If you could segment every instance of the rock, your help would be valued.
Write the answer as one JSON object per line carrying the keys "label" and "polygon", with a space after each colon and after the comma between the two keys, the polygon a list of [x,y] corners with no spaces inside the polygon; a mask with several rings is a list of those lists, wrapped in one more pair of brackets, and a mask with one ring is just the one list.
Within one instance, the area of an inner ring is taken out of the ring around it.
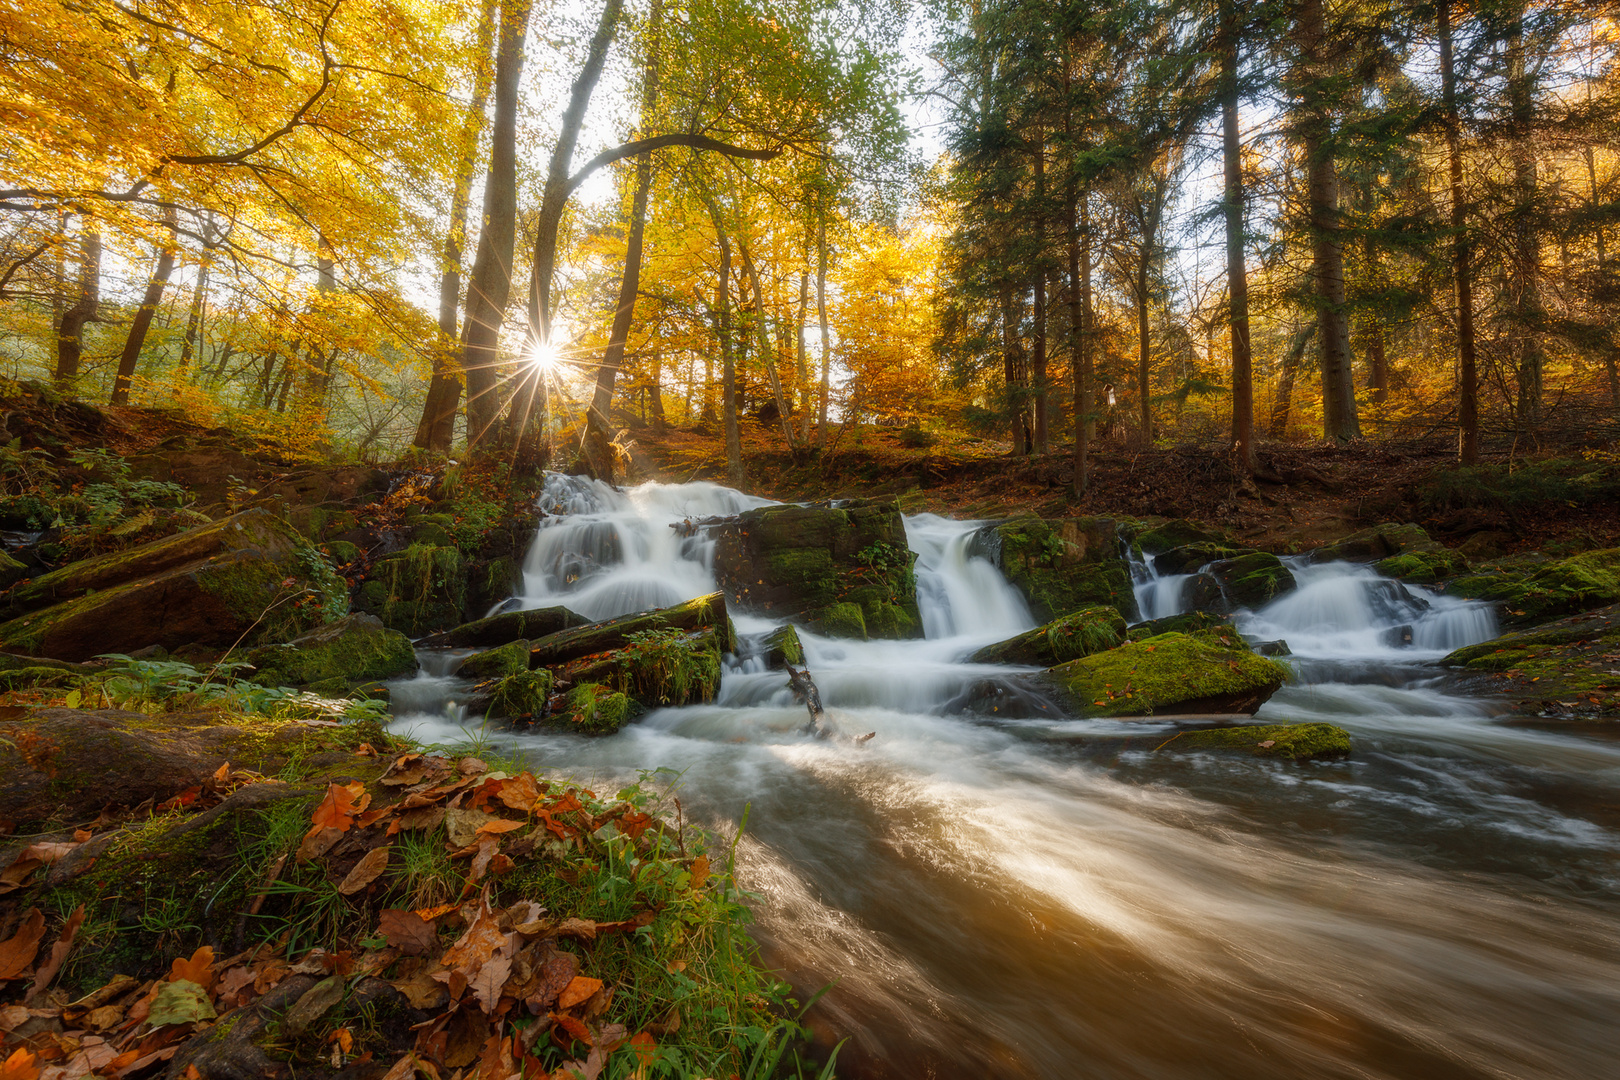
{"label": "rock", "polygon": [[1229,538],[1223,533],[1212,531],[1184,519],[1173,519],[1136,534],[1132,541],[1144,554],[1153,555],[1189,545],[1203,543],[1218,545],[1229,545]]}
{"label": "rock", "polygon": [[392,678],[415,671],[417,664],[412,643],[405,635],[387,628],[373,616],[358,612],[306,633],[285,644],[270,645],[252,650],[246,657],[256,670],[250,681],[267,686],[304,686],[336,680],[354,684]]}
{"label": "rock", "polygon": [[1107,518],[1074,518],[1051,521],[1028,515],[985,526],[973,538],[971,553],[988,558],[1027,599],[1035,617],[1047,622],[1090,606],[1111,605],[1129,621],[1138,615],[1129,569],[1120,553],[1120,544],[1115,521]]}
{"label": "rock", "polygon": [[1049,667],[1113,648],[1125,641],[1125,622],[1116,609],[1108,606],[1083,609],[1013,638],[982,648],[970,658],[971,662],[1027,665]]}
{"label": "rock", "polygon": [[0,551],[0,589],[6,588],[30,574],[30,568],[25,564],[11,557],[8,553]]}
{"label": "rock", "polygon": [[639,704],[650,707],[675,706],[714,701],[720,687],[722,666],[718,630],[712,626],[691,631],[669,628],[644,631],[621,647],[591,653],[554,668],[554,674],[563,685],[601,684],[626,695]]}
{"label": "rock", "polygon": [[780,670],[789,665],[802,666],[804,662],[802,645],[795,629],[790,625],[783,625],[766,634],[760,641],[760,654],[763,658],[767,670]]}
{"label": "rock", "polygon": [[535,640],[575,627],[589,625],[589,620],[562,606],[507,612],[461,625],[449,630],[426,636],[418,643],[424,647],[475,648],[492,648],[522,639]]}
{"label": "rock", "polygon": [[130,652],[155,644],[171,649],[191,643],[227,647],[241,641],[286,640],[307,629],[347,614],[347,587],[318,552],[280,520],[262,509],[255,509],[126,551],[74,563],[12,589],[9,611],[21,614],[0,626],[0,648],[61,659],[81,660],[105,653]]}
{"label": "rock", "polygon": [[567,694],[562,707],[546,721],[545,726],[550,729],[570,733],[593,735],[606,735],[615,733],[627,722],[639,715],[641,709],[630,697],[605,686],[587,683],[575,687]]}
{"label": "rock", "polygon": [[1176,751],[1194,751],[1211,750],[1247,752],[1253,756],[1283,759],[1297,762],[1341,760],[1351,755],[1350,735],[1340,727],[1324,723],[1304,723],[1289,725],[1246,725],[1183,732],[1162,744],[1161,749]]}
{"label": "rock", "polygon": [[475,687],[466,704],[470,714],[482,714],[492,719],[536,719],[544,716],[554,682],[551,672],[541,669],[532,671],[525,669],[488,680]]}
{"label": "rock", "polygon": [[1189,634],[1167,633],[1053,667],[1037,680],[1070,714],[1080,716],[1123,716],[1159,713],[1202,714],[1253,714],[1285,681],[1290,671],[1274,660],[1257,655],[1235,634],[1221,628]]}
{"label": "rock", "polygon": [[1228,625],[1225,619],[1205,611],[1194,610],[1188,612],[1139,623],[1130,627],[1127,633],[1128,640],[1135,641],[1165,633],[1172,632],[1188,633]]}
{"label": "rock", "polygon": [[1380,642],[1387,646],[1397,648],[1411,648],[1414,642],[1413,627],[1407,623],[1384,630],[1379,636]]}
{"label": "rock", "polygon": [[1161,575],[1192,573],[1220,560],[1228,560],[1251,554],[1254,550],[1230,545],[1207,542],[1199,542],[1171,549],[1156,556],[1153,561],[1154,570]]}
{"label": "rock", "polygon": [[376,560],[355,599],[356,609],[375,615],[388,627],[414,636],[462,624],[468,584],[466,568],[461,551],[457,547],[413,544],[403,551]]}
{"label": "rock", "polygon": [[533,643],[530,667],[554,667],[591,654],[624,648],[630,641],[630,635],[652,630],[676,629],[688,632],[704,628],[713,628],[716,632],[716,644],[722,652],[736,652],[735,633],[727,613],[727,602],[724,594],[716,592],[671,607],[621,616],[560,631]]}
{"label": "rock", "polygon": [[1467,560],[1460,554],[1431,539],[1421,527],[1415,524],[1384,523],[1352,534],[1337,542],[1317,549],[1310,556],[1312,563],[1339,561],[1374,562],[1380,574],[1427,584],[1468,570]]}
{"label": "rock", "polygon": [[1620,677],[1614,657],[1620,656],[1620,603],[1529,628],[1510,632],[1489,641],[1455,650],[1442,663],[1458,671],[1464,693],[1502,700],[1510,711],[1520,715],[1583,719],[1620,719]]}
{"label": "rock", "polygon": [[1460,553],[1437,544],[1430,550],[1411,550],[1379,560],[1374,565],[1379,574],[1419,584],[1430,584],[1455,575],[1468,573],[1470,569],[1467,559]]}
{"label": "rock", "polygon": [[1264,552],[1254,551],[1236,558],[1226,559],[1210,564],[1206,572],[1219,582],[1224,599],[1231,611],[1240,608],[1258,608],[1296,587],[1293,575],[1277,556]]}
{"label": "rock", "polygon": [[1453,578],[1442,587],[1447,594],[1497,602],[1502,624],[1513,629],[1532,626],[1575,613],[1620,602],[1620,547],[1582,553],[1566,559],[1545,563],[1533,569],[1500,569]]}
{"label": "rock", "polygon": [[871,502],[829,507],[771,506],[747,511],[736,518],[706,526],[716,543],[714,563],[717,580],[729,599],[746,609],[795,618],[811,629],[831,636],[894,639],[921,637],[922,627],[916,602],[913,553],[909,550],[901,511],[891,502]]}
{"label": "rock", "polygon": [[480,680],[508,676],[529,670],[530,655],[533,645],[530,640],[519,639],[466,658],[457,669],[456,674],[464,678]]}
{"label": "rock", "polygon": [[1509,550],[1515,539],[1512,534],[1501,531],[1486,530],[1472,535],[1458,545],[1457,552],[1469,559],[1489,559],[1500,558]]}
{"label": "rock", "polygon": [[1292,655],[1291,650],[1286,640],[1279,639],[1271,641],[1257,642],[1253,646],[1255,652],[1262,656],[1271,657],[1276,657]]}

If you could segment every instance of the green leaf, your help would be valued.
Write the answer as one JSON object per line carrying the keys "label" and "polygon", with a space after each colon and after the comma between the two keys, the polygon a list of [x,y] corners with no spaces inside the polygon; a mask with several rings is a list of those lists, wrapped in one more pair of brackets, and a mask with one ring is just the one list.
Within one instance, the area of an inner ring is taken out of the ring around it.
{"label": "green leaf", "polygon": [[154,1027],[178,1024],[186,1024],[212,1019],[217,1015],[206,990],[199,984],[186,980],[178,980],[163,984],[154,1000],[147,1021]]}
{"label": "green leaf", "polygon": [[83,698],[81,690],[76,688],[68,693],[64,700],[65,707],[71,709],[78,709]]}

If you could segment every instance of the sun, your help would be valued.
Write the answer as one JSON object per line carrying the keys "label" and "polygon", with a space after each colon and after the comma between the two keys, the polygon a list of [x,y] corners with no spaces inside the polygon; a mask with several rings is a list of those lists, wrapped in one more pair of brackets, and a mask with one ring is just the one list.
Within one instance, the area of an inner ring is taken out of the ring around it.
{"label": "sun", "polygon": [[524,351],[528,364],[546,374],[554,373],[559,365],[560,352],[556,345],[548,341],[541,342],[531,340]]}

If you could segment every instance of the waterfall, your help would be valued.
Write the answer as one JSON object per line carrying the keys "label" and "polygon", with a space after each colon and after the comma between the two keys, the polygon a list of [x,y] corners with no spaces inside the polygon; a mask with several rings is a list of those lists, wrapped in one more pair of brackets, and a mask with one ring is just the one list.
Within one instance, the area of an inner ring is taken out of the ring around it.
{"label": "waterfall", "polygon": [[941,639],[963,635],[1000,641],[1034,627],[1035,621],[1022,594],[1012,587],[990,560],[971,552],[974,536],[984,523],[956,521],[931,514],[918,514],[904,518],[909,546],[918,555],[916,570],[918,602],[927,639]]}
{"label": "waterfall", "polygon": [[1188,574],[1160,575],[1152,558],[1143,556],[1135,547],[1127,548],[1127,562],[1133,582],[1133,589],[1142,620],[1146,621],[1185,613],[1186,584],[1196,575]]}

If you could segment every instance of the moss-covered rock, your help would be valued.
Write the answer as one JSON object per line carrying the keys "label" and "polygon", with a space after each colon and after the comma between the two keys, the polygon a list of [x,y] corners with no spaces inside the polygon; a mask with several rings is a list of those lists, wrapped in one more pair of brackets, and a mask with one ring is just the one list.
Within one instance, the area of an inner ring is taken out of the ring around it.
{"label": "moss-covered rock", "polygon": [[1496,602],[1502,624],[1511,628],[1526,627],[1620,601],[1620,547],[1582,553],[1566,559],[1545,563],[1530,569],[1510,566],[1454,578],[1445,583],[1442,590],[1451,595]]}
{"label": "moss-covered rock", "polygon": [[689,631],[672,628],[651,629],[633,633],[623,647],[588,654],[554,669],[560,681],[566,684],[601,683],[649,707],[676,706],[714,701],[719,691],[722,667],[718,631],[712,626]]}
{"label": "moss-covered rock", "polygon": [[1162,714],[1253,714],[1282,684],[1290,674],[1285,666],[1256,654],[1236,635],[1222,628],[1189,634],[1167,633],[1053,667],[1036,680],[1066,712],[1080,716],[1122,716]]}
{"label": "moss-covered rock", "polygon": [[734,653],[737,647],[734,629],[727,613],[727,602],[724,594],[716,592],[667,608],[627,615],[566,629],[534,642],[531,652],[531,667],[552,667],[593,654],[621,649],[631,643],[633,635],[651,631],[673,629],[688,632],[709,628],[716,632],[715,642],[719,651]]}
{"label": "moss-covered rock", "polygon": [[1418,584],[1429,584],[1460,574],[1467,574],[1470,569],[1468,561],[1460,552],[1437,545],[1431,550],[1412,550],[1382,559],[1374,564],[1378,574]]}
{"label": "moss-covered rock", "polygon": [[630,697],[607,686],[587,683],[574,687],[565,697],[560,708],[546,721],[546,726],[554,730],[587,735],[609,735],[617,732],[625,724],[640,714],[640,708]]}
{"label": "moss-covered rock", "polygon": [[1246,725],[1183,732],[1162,744],[1161,749],[1175,751],[1220,751],[1243,752],[1256,757],[1276,758],[1300,762],[1314,760],[1328,761],[1345,759],[1352,753],[1349,733],[1339,727],[1324,723],[1304,723],[1289,725]]}
{"label": "moss-covered rock", "polygon": [[481,711],[493,719],[520,719],[533,720],[544,716],[554,683],[550,671],[523,669],[491,679],[475,688],[473,701],[469,701],[469,711]]}
{"label": "moss-covered rock", "polygon": [[486,649],[520,640],[536,641],[568,629],[589,625],[589,620],[564,607],[555,606],[529,610],[511,611],[460,625],[450,630],[426,636],[420,642],[425,647],[472,648]]}
{"label": "moss-covered rock", "polygon": [[457,547],[416,543],[403,551],[377,559],[360,591],[355,605],[358,609],[377,616],[387,627],[415,635],[447,629],[462,623],[467,591],[467,574],[464,556]]}
{"label": "moss-covered rock", "polygon": [[520,639],[467,657],[456,671],[458,675],[465,678],[480,680],[506,676],[529,670],[529,665],[532,642]]}
{"label": "moss-covered rock", "polygon": [[1127,638],[1133,642],[1170,632],[1190,633],[1228,625],[1225,619],[1210,612],[1194,610],[1184,613],[1147,621],[1132,626],[1128,629]]}
{"label": "moss-covered rock", "polygon": [[987,557],[1026,598],[1035,617],[1047,622],[1089,607],[1104,605],[1115,607],[1129,622],[1139,616],[1129,570],[1121,555],[1116,523],[1108,518],[1074,518],[1049,521],[1031,515],[985,526],[974,536],[973,553]]}
{"label": "moss-covered rock", "polygon": [[1228,611],[1241,607],[1256,608],[1295,588],[1296,584],[1292,574],[1275,555],[1266,552],[1254,551],[1236,558],[1221,560],[1210,565],[1206,572],[1219,583]]}
{"label": "moss-covered rock", "polygon": [[[749,610],[797,618],[810,628],[827,635],[866,638],[902,639],[921,636],[922,628],[915,595],[914,556],[908,547],[902,515],[893,502],[868,502],[829,507],[773,506],[747,511],[734,519],[708,526],[716,541],[715,567],[717,580],[731,601]],[[860,619],[853,618],[847,608],[856,608]]]}
{"label": "moss-covered rock", "polygon": [[1116,647],[1125,640],[1126,628],[1124,618],[1113,607],[1095,607],[1083,609],[1007,640],[984,647],[970,657],[971,662],[1027,665],[1049,667]]}
{"label": "moss-covered rock", "polygon": [[11,557],[9,553],[0,550],[0,589],[6,588],[30,574],[30,568],[25,564]]}
{"label": "moss-covered rock", "polygon": [[1154,557],[1153,562],[1154,569],[1162,575],[1193,573],[1208,565],[1225,560],[1232,560],[1256,553],[1251,549],[1229,544],[1201,541],[1171,549]]}
{"label": "moss-covered rock", "polygon": [[191,643],[219,647],[289,639],[306,630],[347,614],[347,588],[324,557],[276,517],[262,510],[250,510],[201,528],[127,551],[78,562],[19,586],[12,591],[12,609],[26,612],[0,626],[0,649],[78,661],[109,652],[133,653],[152,644],[170,649]]}
{"label": "moss-covered rock", "polygon": [[414,671],[417,665],[412,643],[405,635],[385,627],[377,618],[363,613],[354,613],[333,623],[317,628],[285,644],[268,645],[251,651],[246,658],[256,669],[251,681],[266,686],[296,686],[353,684],[396,677]]}
{"label": "moss-covered rock", "polygon": [[1489,641],[1455,650],[1442,663],[1458,671],[1466,685],[1460,689],[1472,694],[1504,702],[1509,711],[1520,715],[1546,715],[1579,719],[1620,719],[1620,662],[1620,603],[1504,635]]}
{"label": "moss-covered rock", "polygon": [[1193,544],[1209,544],[1217,546],[1232,546],[1229,537],[1222,532],[1209,529],[1185,519],[1173,519],[1136,532],[1132,542],[1146,555],[1156,555]]}
{"label": "moss-covered rock", "polygon": [[803,648],[797,632],[792,625],[783,625],[766,634],[760,642],[760,655],[763,659],[767,670],[779,670],[787,665],[802,666],[804,662]]}

